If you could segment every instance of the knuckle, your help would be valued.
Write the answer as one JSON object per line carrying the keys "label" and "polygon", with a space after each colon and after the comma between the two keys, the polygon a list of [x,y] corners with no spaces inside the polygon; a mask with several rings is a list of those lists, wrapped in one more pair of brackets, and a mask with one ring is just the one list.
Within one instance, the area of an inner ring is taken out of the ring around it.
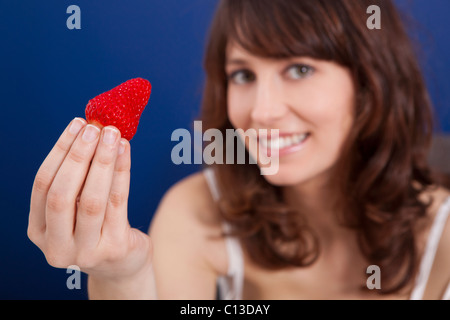
{"label": "knuckle", "polygon": [[43,233],[38,230],[34,227],[32,226],[28,226],[27,231],[27,236],[31,242],[32,242],[38,246],[39,248],[41,244],[41,240]]}
{"label": "knuckle", "polygon": [[125,161],[127,162],[121,162],[115,169],[116,172],[119,173],[125,173],[129,174],[131,170],[131,162],[129,161]]}
{"label": "knuckle", "polygon": [[48,254],[46,254],[45,257],[48,264],[53,267],[58,268],[63,268],[59,258],[56,257]]}
{"label": "knuckle", "polygon": [[98,266],[99,263],[96,255],[90,252],[86,252],[82,251],[83,252],[79,252],[75,260],[75,265],[80,266],[80,268],[87,269],[93,269]]}
{"label": "knuckle", "polygon": [[100,198],[92,196],[84,196],[86,197],[81,197],[79,205],[80,210],[84,213],[89,216],[94,216],[99,214],[102,213],[104,207],[103,202]]}
{"label": "knuckle", "polygon": [[115,208],[120,207],[124,204],[126,200],[126,196],[123,194],[119,192],[113,191],[111,191],[109,195],[109,202],[111,205],[111,206]]}
{"label": "knuckle", "polygon": [[66,197],[62,192],[55,190],[50,189],[50,190],[47,197],[47,202],[46,204],[48,209],[58,212],[62,211],[69,206],[69,202]]}
{"label": "knuckle", "polygon": [[72,148],[68,154],[68,158],[72,161],[77,164],[79,164],[84,162],[86,158],[85,154],[79,149],[77,148]]}
{"label": "knuckle", "polygon": [[45,170],[44,169],[40,169],[36,175],[34,183],[34,187],[38,192],[45,193],[49,190],[51,183],[53,177]]}
{"label": "knuckle", "polygon": [[107,252],[107,261],[110,262],[124,261],[127,258],[128,254],[128,250],[127,246],[122,243],[118,245],[113,247],[110,247],[108,251]]}
{"label": "knuckle", "polygon": [[70,265],[72,265],[69,260],[67,256],[59,253],[59,250],[46,250],[45,255],[46,260],[48,264],[56,268],[66,268]]}
{"label": "knuckle", "polygon": [[68,268],[68,266],[73,265],[75,260],[75,248],[72,243],[68,242],[62,242],[55,239],[46,238],[43,249],[42,250],[48,263],[48,264],[56,268]]}
{"label": "knuckle", "polygon": [[55,145],[56,148],[60,150],[59,151],[63,153],[67,153],[70,149],[70,144],[67,143],[63,140],[58,140]]}
{"label": "knuckle", "polygon": [[113,152],[101,152],[97,154],[97,158],[95,160],[100,167],[106,168],[114,164],[114,157]]}

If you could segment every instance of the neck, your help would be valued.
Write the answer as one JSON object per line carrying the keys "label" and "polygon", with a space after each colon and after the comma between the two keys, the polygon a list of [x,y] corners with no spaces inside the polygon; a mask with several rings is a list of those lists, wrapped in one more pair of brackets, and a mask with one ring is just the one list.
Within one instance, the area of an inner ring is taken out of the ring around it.
{"label": "neck", "polygon": [[339,204],[342,195],[336,188],[329,185],[326,181],[322,181],[315,179],[299,185],[286,187],[282,190],[287,203],[294,207],[299,208],[310,226],[318,236],[323,250],[329,245],[339,240],[346,241],[350,238],[354,241],[354,232],[347,228],[343,227],[339,219],[340,214],[342,210]]}

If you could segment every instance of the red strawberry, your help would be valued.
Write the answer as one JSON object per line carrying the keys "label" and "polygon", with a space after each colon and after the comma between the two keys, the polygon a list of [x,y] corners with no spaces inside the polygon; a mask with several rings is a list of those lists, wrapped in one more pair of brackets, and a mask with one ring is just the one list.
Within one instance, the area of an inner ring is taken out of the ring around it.
{"label": "red strawberry", "polygon": [[127,81],[116,87],[91,99],[88,103],[85,110],[86,118],[89,123],[95,124],[102,128],[102,127],[110,125],[114,126],[119,129],[123,138],[131,140],[136,133],[140,117],[149,99],[151,91],[151,85],[149,81],[141,78],[136,78]]}

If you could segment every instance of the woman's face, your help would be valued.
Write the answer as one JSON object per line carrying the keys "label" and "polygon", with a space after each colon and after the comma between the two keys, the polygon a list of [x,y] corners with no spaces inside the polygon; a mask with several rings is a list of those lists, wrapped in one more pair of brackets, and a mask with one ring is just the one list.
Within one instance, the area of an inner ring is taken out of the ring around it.
{"label": "woman's face", "polygon": [[235,129],[247,130],[252,129],[258,133],[260,129],[279,129],[280,140],[272,139],[265,143],[263,137],[259,136],[259,145],[246,140],[245,144],[251,155],[261,164],[257,151],[253,146],[274,148],[278,149],[279,170],[276,174],[264,176],[271,184],[289,186],[298,185],[320,177],[327,179],[328,174],[340,155],[340,149],[349,132],[353,122],[354,98],[355,94],[352,78],[348,70],[335,63],[304,57],[272,60],[254,56],[236,45],[230,44],[227,50],[226,72],[228,77],[228,116]]}

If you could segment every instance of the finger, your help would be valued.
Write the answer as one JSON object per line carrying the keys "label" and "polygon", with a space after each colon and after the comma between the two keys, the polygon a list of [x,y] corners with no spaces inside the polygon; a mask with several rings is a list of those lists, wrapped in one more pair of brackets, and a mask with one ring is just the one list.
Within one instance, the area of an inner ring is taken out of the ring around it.
{"label": "finger", "polygon": [[93,125],[87,125],[82,131],[75,141],[72,146],[54,179],[48,193],[46,209],[46,233],[49,238],[55,241],[67,241],[73,237],[75,215],[76,199],[81,189],[89,169],[90,163],[94,155],[98,142],[100,129]]}
{"label": "finger", "polygon": [[114,127],[108,126],[103,129],[99,143],[81,194],[76,219],[74,237],[76,242],[80,247],[87,248],[97,247],[99,241],[105,212],[113,178],[114,170],[118,151],[120,136],[120,131]]}
{"label": "finger", "polygon": [[32,189],[30,205],[29,226],[29,233],[44,233],[46,224],[45,221],[45,210],[47,198],[47,194],[54,179],[70,148],[80,132],[86,124],[86,120],[79,118],[74,118],[61,135],[55,145],[45,159],[37,172]]}
{"label": "finger", "polygon": [[130,144],[126,139],[121,139],[119,148],[118,157],[116,161],[111,188],[109,195],[105,217],[102,229],[102,237],[104,236],[109,239],[114,238],[120,235],[126,235],[126,231],[128,230],[129,226],[127,214],[127,207],[129,194],[130,180],[131,159]]}

